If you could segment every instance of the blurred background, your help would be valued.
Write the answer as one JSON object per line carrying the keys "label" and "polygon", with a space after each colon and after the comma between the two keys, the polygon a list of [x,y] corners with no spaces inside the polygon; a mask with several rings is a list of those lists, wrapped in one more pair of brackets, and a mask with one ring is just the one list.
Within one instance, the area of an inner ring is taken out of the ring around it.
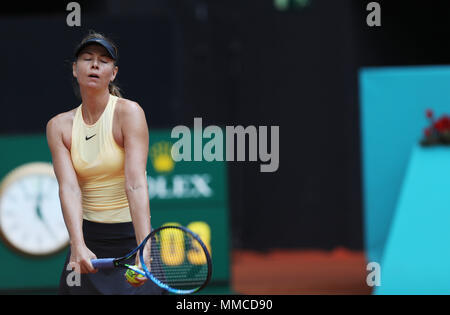
{"label": "blurred background", "polygon": [[[91,28],[115,40],[119,48],[119,73],[117,79],[125,97],[139,103],[145,109],[155,156],[149,156],[152,219],[156,225],[175,220],[184,225],[199,221],[211,240],[216,274],[206,294],[373,294],[375,289],[367,284],[368,262],[381,262],[410,155],[426,124],[424,109],[431,107],[448,110],[448,63],[450,59],[450,3],[442,1],[376,1],[381,7],[381,26],[367,26],[368,0],[150,0],[78,1],[81,8],[81,26],[67,26],[67,1],[59,4],[35,2],[24,5],[13,3],[0,9],[1,59],[0,181],[23,164],[51,161],[45,138],[45,127],[48,119],[81,104],[73,92],[71,64],[74,48]],[[280,166],[275,173],[260,173],[260,162],[188,163],[169,169],[155,168],[154,159],[167,153],[160,144],[170,141],[170,129],[180,124],[193,127],[194,117],[202,117],[203,126],[279,126]],[[40,270],[39,276],[0,271],[0,293],[55,293],[66,249],[49,254],[31,253],[14,245],[3,235],[0,250],[0,264]],[[181,178],[191,181],[196,176],[206,178],[213,193],[177,196],[171,193],[173,183]],[[423,101],[413,105],[403,102],[407,94],[416,102],[415,92],[424,92]],[[412,77],[420,77],[414,85],[394,86]],[[415,122],[402,139],[402,127],[412,118]],[[401,156],[395,152],[399,142],[403,144]],[[420,90],[429,81],[440,82]],[[431,104],[428,100],[429,92],[436,97]],[[431,78],[420,70],[434,72]],[[376,138],[380,129],[385,137]],[[388,196],[389,203],[379,202]],[[5,198],[6,187],[0,197]]]}

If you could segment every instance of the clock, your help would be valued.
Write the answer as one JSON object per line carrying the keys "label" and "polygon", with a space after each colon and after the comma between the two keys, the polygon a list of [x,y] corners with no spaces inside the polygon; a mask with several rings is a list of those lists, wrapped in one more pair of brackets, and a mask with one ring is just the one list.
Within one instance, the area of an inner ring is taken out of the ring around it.
{"label": "clock", "polygon": [[67,247],[69,243],[69,237],[62,214],[59,196],[59,190],[52,164],[39,162],[25,164],[16,168],[6,175],[0,185],[0,236],[9,247],[23,254],[37,256],[44,256],[53,254]]}

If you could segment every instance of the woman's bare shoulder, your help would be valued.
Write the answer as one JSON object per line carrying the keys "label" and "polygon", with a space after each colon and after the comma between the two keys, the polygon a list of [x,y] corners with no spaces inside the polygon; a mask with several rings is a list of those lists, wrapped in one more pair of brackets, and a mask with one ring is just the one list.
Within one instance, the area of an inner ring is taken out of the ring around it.
{"label": "woman's bare shoulder", "polygon": [[52,117],[47,123],[47,128],[58,129],[62,128],[67,127],[68,124],[72,125],[76,110],[76,108],[66,112],[60,113]]}
{"label": "woman's bare shoulder", "polygon": [[129,114],[137,111],[138,112],[143,112],[143,110],[141,106],[136,102],[128,99],[123,98],[119,98],[117,101],[117,110],[118,110],[120,114]]}
{"label": "woman's bare shoulder", "polygon": [[136,102],[128,99],[120,98],[117,103],[117,112],[119,119],[119,124],[124,136],[126,131],[127,135],[133,130],[144,130],[148,131],[146,116],[143,108]]}
{"label": "woman's bare shoulder", "polygon": [[125,128],[131,122],[141,120],[145,120],[145,113],[143,109],[137,102],[123,98],[119,98],[117,102],[116,109],[116,113],[119,119],[120,125]]}
{"label": "woman's bare shoulder", "polygon": [[61,139],[66,147],[70,150],[71,135],[73,120],[75,116],[76,108],[65,112],[63,112],[58,114],[52,117],[47,123],[46,131],[48,139]]}

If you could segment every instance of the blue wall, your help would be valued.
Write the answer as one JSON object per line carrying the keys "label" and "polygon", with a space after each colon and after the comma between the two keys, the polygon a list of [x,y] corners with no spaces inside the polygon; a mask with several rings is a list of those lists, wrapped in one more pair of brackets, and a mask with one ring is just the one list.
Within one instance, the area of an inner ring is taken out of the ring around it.
{"label": "blue wall", "polygon": [[450,147],[439,146],[423,148],[416,144],[411,157],[395,211],[381,263],[381,286],[375,288],[374,294],[450,294],[450,252],[447,247],[450,242],[449,226],[450,222],[450,196],[448,183],[450,176]]}
{"label": "blue wall", "polygon": [[427,108],[434,110],[436,116],[446,113],[450,113],[450,67],[446,66],[438,67],[373,68],[363,69],[359,74],[360,94],[362,174],[364,218],[365,246],[368,261],[381,262],[382,257],[393,215],[403,180],[412,150],[422,137],[424,128],[428,126],[428,122],[424,115]]}

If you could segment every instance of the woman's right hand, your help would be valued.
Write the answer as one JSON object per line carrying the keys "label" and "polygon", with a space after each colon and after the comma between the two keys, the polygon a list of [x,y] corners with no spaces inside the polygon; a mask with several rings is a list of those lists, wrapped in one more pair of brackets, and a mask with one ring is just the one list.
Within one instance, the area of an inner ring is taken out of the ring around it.
{"label": "woman's right hand", "polygon": [[91,261],[93,259],[97,259],[96,255],[93,253],[84,245],[71,246],[71,255],[69,261],[69,265],[72,269],[82,274],[91,273],[96,273],[98,270],[93,267]]}

